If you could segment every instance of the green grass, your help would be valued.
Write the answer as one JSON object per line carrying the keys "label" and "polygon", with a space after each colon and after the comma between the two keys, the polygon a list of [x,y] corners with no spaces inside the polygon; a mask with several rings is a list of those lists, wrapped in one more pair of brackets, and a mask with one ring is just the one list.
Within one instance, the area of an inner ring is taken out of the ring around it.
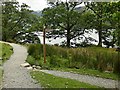
{"label": "green grass", "polygon": [[63,78],[55,76],[48,74],[38,71],[33,71],[31,72],[32,78],[33,78],[38,81],[39,84],[43,86],[41,87],[48,88],[99,88],[99,87],[85,83],[70,79],[66,78]]}
{"label": "green grass", "polygon": [[[45,65],[43,62],[43,49],[41,44],[37,44],[33,45],[25,45],[28,46],[28,53],[29,53],[28,57],[26,61],[32,65],[38,65],[42,67],[44,69],[51,69],[58,70],[67,71],[75,73],[88,75],[111,79],[118,80],[118,75],[116,75],[114,71],[115,71],[115,67],[117,62],[116,58],[118,58],[119,57],[115,49],[113,48],[109,48],[95,47],[77,48],[65,48],[54,46],[52,46],[46,45],[46,59],[47,63]],[[109,72],[104,72],[107,71]],[[119,71],[118,69],[117,71]]]}
{"label": "green grass", "polygon": [[[55,67],[55,64],[54,67],[52,63],[51,65],[48,60],[50,59],[47,57],[47,62],[45,65],[43,61],[44,61],[42,57],[39,61],[38,59],[37,62],[38,64],[36,65],[40,65],[42,68],[43,69],[57,70],[70,72],[75,73],[82,74],[83,75],[87,75],[99,77],[104,78],[116,80],[118,80],[118,75],[112,72],[103,72],[105,71],[102,72],[98,70],[93,69],[81,68],[78,69],[74,68],[70,68],[64,67],[64,63],[62,64],[59,62],[62,61],[63,62],[65,60],[60,59],[60,61],[53,62],[56,63],[54,64],[60,63],[60,67]],[[34,59],[35,60],[36,59],[31,56],[28,56],[27,60],[26,61],[30,63],[32,65],[36,64],[35,63]],[[54,57],[53,59],[55,59]]]}
{"label": "green grass", "polygon": [[[10,45],[2,43],[0,43],[0,49],[1,53],[0,51],[0,56],[3,60],[3,62],[9,59],[11,55],[13,52],[12,47]],[[2,59],[0,62],[0,65],[2,65]]]}
{"label": "green grass", "polygon": [[[114,48],[110,49],[106,48],[94,47],[78,48],[66,48],[55,46],[46,45],[46,58],[49,64],[50,64],[49,66],[57,67],[76,68],[85,68],[98,70],[102,72],[107,71],[113,71],[115,73],[116,70],[116,73],[120,71],[115,68],[117,67],[116,63],[118,63],[118,62],[117,58],[119,57],[118,54]],[[28,54],[34,58],[35,58],[32,62],[35,62],[40,60],[43,56],[43,47],[41,44],[37,44],[31,45],[33,44],[29,45],[28,46]],[[31,63],[33,64],[35,63]]]}
{"label": "green grass", "polygon": [[[38,64],[36,65],[39,65],[44,69],[57,70],[70,72],[75,73],[86,75],[94,76],[104,78],[116,80],[118,80],[118,75],[112,72],[103,72],[105,71],[102,72],[98,70],[81,68],[78,69],[74,68],[70,68],[64,67],[64,63],[62,64],[58,61],[54,62],[56,65],[56,63],[60,63],[60,67],[55,67],[55,65],[53,66],[54,65],[50,64],[48,60],[49,60],[48,56],[46,59],[47,59],[47,63],[45,65],[43,61],[44,61],[42,57],[40,58],[42,59],[38,60],[37,61]],[[26,61],[30,63],[32,65],[36,64],[35,63],[34,59],[35,60],[36,59],[31,56],[28,56],[27,60]],[[61,62],[62,60],[62,62],[65,60],[60,59]],[[55,59],[54,57],[53,59]]]}
{"label": "green grass", "polygon": [[115,74],[111,72],[112,73],[105,72],[101,72],[97,70],[88,69],[84,69],[80,68],[82,69],[68,68],[52,68],[53,70],[57,70],[70,72],[79,74],[88,75],[99,77],[105,78],[109,79],[118,80],[118,75]]}
{"label": "green grass", "polygon": [[3,66],[1,66],[3,62],[4,62],[8,59],[9,59],[11,55],[13,52],[12,47],[10,45],[2,43],[0,43],[0,58],[4,59],[2,60],[4,61],[0,60],[0,90],[2,86],[1,87],[2,79],[2,71],[3,71],[1,67]]}

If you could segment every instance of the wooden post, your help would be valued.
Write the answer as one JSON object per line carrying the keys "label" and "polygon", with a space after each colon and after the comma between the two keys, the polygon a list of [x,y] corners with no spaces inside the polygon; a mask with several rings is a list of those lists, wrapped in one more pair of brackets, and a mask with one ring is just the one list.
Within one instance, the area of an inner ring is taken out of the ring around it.
{"label": "wooden post", "polygon": [[44,26],[43,26],[43,49],[44,59],[44,63],[46,63],[46,51],[45,38],[45,31],[46,27]]}

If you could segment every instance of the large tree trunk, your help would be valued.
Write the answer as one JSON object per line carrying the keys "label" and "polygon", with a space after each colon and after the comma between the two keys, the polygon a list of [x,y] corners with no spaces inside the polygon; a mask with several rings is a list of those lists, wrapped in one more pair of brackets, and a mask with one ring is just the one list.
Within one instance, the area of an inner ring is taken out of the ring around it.
{"label": "large tree trunk", "polygon": [[70,36],[70,30],[68,28],[67,33],[67,47],[70,47],[70,39],[71,41]]}
{"label": "large tree trunk", "polygon": [[98,46],[101,47],[102,47],[102,30],[98,30],[98,34],[99,40]]}

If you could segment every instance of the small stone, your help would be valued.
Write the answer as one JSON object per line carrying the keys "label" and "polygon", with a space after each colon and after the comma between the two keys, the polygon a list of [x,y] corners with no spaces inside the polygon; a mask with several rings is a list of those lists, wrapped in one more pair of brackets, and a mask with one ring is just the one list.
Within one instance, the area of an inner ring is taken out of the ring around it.
{"label": "small stone", "polygon": [[34,68],[30,67],[27,67],[28,70],[32,70]]}
{"label": "small stone", "polygon": [[20,65],[23,67],[29,67],[31,65],[29,63],[25,63]]}
{"label": "small stone", "polygon": [[105,73],[111,73],[111,71],[105,71]]}
{"label": "small stone", "polygon": [[37,66],[33,65],[32,67],[35,68]]}
{"label": "small stone", "polygon": [[1,56],[0,59],[1,60],[3,60]]}
{"label": "small stone", "polygon": [[40,66],[36,66],[36,69],[41,69],[41,67]]}

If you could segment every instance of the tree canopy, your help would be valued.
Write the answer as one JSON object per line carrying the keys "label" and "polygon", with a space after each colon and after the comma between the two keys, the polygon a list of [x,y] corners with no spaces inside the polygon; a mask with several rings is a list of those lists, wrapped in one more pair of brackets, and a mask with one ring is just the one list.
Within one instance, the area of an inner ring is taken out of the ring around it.
{"label": "tree canopy", "polygon": [[41,16],[37,16],[32,12],[34,11],[30,10],[28,5],[23,3],[21,6],[18,2],[3,2],[2,5],[2,28],[3,38],[1,38],[5,41],[9,41],[13,40],[18,42],[23,40],[28,41],[32,41],[30,42],[35,43],[37,40],[39,43],[38,37],[33,33],[42,30],[43,26],[45,26],[48,30],[51,29],[53,30],[51,31],[46,34],[46,37],[50,38],[51,37],[57,38],[58,37],[65,37],[67,42],[63,43],[68,47],[72,46],[71,45],[71,41],[76,39],[79,40],[83,38],[81,37],[85,37],[85,41],[82,42],[87,44],[88,40],[94,41],[95,40],[89,37],[88,38],[83,34],[88,33],[89,33],[93,30],[96,29],[99,37],[98,46],[102,47],[102,44],[106,45],[109,49],[110,46],[114,47],[116,45],[120,45],[120,19],[120,1],[112,2],[84,2],[85,6],[80,7],[82,6],[79,5],[83,2],[76,2],[68,1],[64,2],[55,0],[55,2],[47,2],[49,3],[49,7],[44,9],[42,12]]}
{"label": "tree canopy", "polygon": [[59,35],[62,35],[66,37],[67,41],[66,43],[67,47],[70,47],[70,40],[77,37],[78,39],[80,35],[83,35],[87,27],[83,26],[81,18],[82,16],[82,14],[85,10],[85,8],[82,8],[80,9],[76,7],[82,3],[74,2],[56,2],[54,3],[50,3],[51,7],[49,7],[43,10],[43,17],[47,26],[48,27],[54,29],[59,29]]}
{"label": "tree canopy", "polygon": [[[26,35],[31,34],[28,36],[33,36],[34,39],[33,32],[32,34],[30,33],[36,30],[36,28],[35,30],[36,26],[31,32],[31,27],[32,29],[35,25],[33,24],[38,23],[39,23],[38,17],[37,16],[32,14],[33,11],[31,10],[29,10],[29,6],[23,3],[22,5],[18,5],[20,4],[17,2],[3,2],[2,5],[2,27],[3,35],[2,39],[5,41],[15,40],[14,41],[24,38],[22,37],[21,37],[22,35],[27,33],[28,34]],[[33,38],[31,37],[28,39]],[[19,39],[17,38],[18,36],[19,38]],[[35,37],[35,38],[39,39],[36,37]],[[25,38],[27,37],[23,37]]]}

